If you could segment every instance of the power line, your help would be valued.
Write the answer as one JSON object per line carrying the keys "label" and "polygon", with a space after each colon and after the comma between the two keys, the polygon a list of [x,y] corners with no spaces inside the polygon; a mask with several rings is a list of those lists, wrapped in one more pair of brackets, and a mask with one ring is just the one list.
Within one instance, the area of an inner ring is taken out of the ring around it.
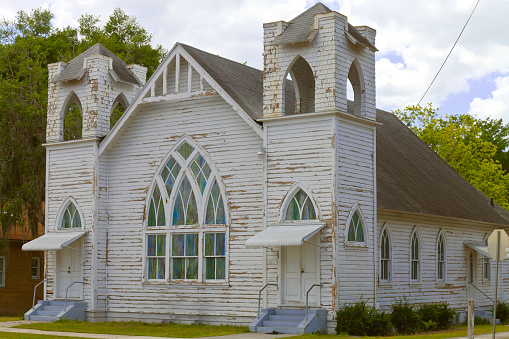
{"label": "power line", "polygon": [[438,76],[440,72],[444,66],[452,52],[460,38],[463,32],[468,24],[478,5],[480,1],[481,0],[478,0],[471,13],[463,28],[460,33],[451,49],[448,54],[446,58],[435,76],[427,89],[419,101],[417,105],[420,105],[421,102],[431,87]]}

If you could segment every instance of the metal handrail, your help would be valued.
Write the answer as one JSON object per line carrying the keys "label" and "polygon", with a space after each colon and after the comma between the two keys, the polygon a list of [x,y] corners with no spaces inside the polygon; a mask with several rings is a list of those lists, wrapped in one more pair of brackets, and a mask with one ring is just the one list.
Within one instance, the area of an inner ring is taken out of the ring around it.
{"label": "metal handrail", "polygon": [[35,306],[36,294],[36,290],[39,285],[44,282],[49,281],[48,279],[45,279],[41,281],[34,287],[33,301],[33,305],[32,308],[36,307]]}
{"label": "metal handrail", "polygon": [[322,284],[313,284],[308,290],[306,293],[306,319],[307,321],[308,313],[308,299],[309,293],[314,287],[319,286],[320,286],[321,288]]}
{"label": "metal handrail", "polygon": [[275,286],[277,287],[278,285],[274,283],[266,283],[263,288],[259,291],[258,304],[258,315],[257,317],[259,320],[260,316],[260,306],[261,298],[261,294],[266,287],[269,286]]}
{"label": "metal handrail", "polygon": [[66,289],[66,294],[64,304],[64,312],[66,309],[67,299],[68,293],[68,289],[74,285],[74,284],[79,283],[84,284],[84,282],[82,281],[75,281],[69,285]]}
{"label": "metal handrail", "polygon": [[471,285],[485,296],[493,302],[495,301],[491,298],[485,293],[472,283],[470,282],[467,283]]}

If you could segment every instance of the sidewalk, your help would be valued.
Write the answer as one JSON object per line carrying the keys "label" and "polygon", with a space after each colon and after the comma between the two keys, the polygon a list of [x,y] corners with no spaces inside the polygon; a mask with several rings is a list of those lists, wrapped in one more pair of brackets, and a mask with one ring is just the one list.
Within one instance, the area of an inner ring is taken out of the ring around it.
{"label": "sidewalk", "polygon": [[[488,333],[490,334],[475,335],[475,338],[478,339],[491,339],[492,337],[492,333]],[[505,338],[503,339],[509,338],[509,332],[498,332],[500,333],[496,333],[496,338]],[[468,337],[455,337],[453,338],[448,338],[451,339],[468,339]]]}
{"label": "sidewalk", "polygon": [[[25,329],[13,328],[11,327],[23,324],[36,323],[35,321],[31,321],[19,320],[21,321],[0,322],[0,338],[2,332],[3,332],[44,335],[50,335],[66,337],[91,338],[114,339],[178,339],[176,338],[164,337],[142,336],[116,335],[112,334],[77,333],[73,332],[43,331],[39,330]],[[202,337],[200,338],[207,339],[271,339],[282,338],[296,335],[292,334],[279,334],[247,333],[241,333],[243,334],[238,334],[222,336]]]}

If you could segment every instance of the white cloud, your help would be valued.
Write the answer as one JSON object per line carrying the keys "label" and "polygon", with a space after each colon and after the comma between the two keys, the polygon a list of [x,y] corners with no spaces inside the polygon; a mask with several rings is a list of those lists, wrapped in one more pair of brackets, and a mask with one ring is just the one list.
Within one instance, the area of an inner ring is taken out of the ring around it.
{"label": "white cloud", "polygon": [[502,118],[506,123],[509,121],[509,76],[504,77],[495,78],[496,89],[492,92],[491,97],[486,99],[476,98],[470,103],[470,113],[482,118],[490,117],[496,119]]}
{"label": "white cloud", "polygon": [[[137,17],[141,25],[154,34],[154,42],[170,49],[177,41],[186,43],[208,51],[258,68],[262,68],[262,23],[280,20],[290,20],[312,4],[316,0],[230,0],[214,1],[196,0],[192,2],[181,0],[150,0],[146,1],[122,0],[24,0],[12,1],[0,0],[0,15],[12,18],[17,10],[29,10],[36,7],[50,8],[55,15],[54,24],[59,27],[76,24],[80,15],[85,13],[99,15],[104,23],[115,7],[120,7],[127,13]],[[324,3],[344,14],[353,25],[369,25],[377,30],[378,59],[377,64],[377,98],[378,106],[385,109],[400,108],[418,101],[435,75],[467,19],[477,0],[437,0],[417,1],[395,0],[388,1],[370,0],[331,0]],[[423,101],[439,105],[451,95],[469,90],[469,80],[482,78],[491,73],[509,73],[509,64],[506,57],[509,53],[509,21],[505,18],[509,10],[509,1],[494,0],[481,2],[448,62]],[[388,55],[398,55],[404,63],[391,62]]]}

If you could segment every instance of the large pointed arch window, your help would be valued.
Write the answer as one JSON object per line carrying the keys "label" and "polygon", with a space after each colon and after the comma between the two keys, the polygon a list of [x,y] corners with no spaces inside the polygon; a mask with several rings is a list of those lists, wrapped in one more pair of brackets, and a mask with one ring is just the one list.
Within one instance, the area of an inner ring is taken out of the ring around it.
{"label": "large pointed arch window", "polygon": [[227,280],[228,231],[226,226],[228,218],[224,192],[219,176],[213,165],[199,148],[189,140],[184,140],[177,145],[165,159],[153,181],[153,191],[147,201],[148,214],[146,222],[145,280],[152,280],[177,282],[181,281],[218,282]]}

